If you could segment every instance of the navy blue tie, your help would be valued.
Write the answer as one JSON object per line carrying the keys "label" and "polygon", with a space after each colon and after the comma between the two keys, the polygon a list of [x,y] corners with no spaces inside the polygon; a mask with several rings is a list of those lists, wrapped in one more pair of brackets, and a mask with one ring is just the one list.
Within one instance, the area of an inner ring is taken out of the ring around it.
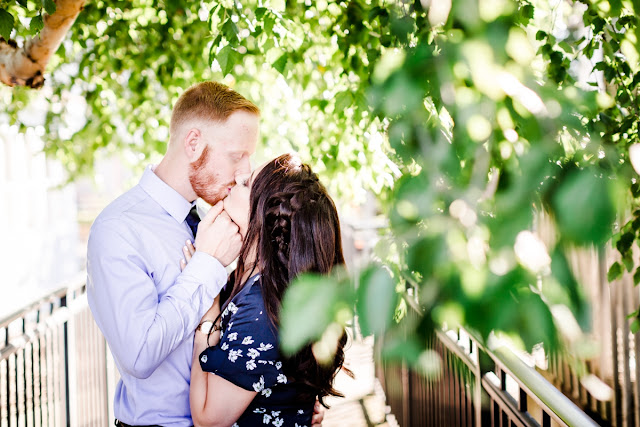
{"label": "navy blue tie", "polygon": [[200,220],[200,218],[198,214],[196,206],[194,205],[191,209],[186,218],[186,221],[192,232],[194,237],[195,238]]}

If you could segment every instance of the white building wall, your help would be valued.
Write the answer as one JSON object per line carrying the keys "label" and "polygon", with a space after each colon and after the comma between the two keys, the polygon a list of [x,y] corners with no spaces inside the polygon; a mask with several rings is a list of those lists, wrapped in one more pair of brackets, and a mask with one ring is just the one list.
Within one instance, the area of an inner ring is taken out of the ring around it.
{"label": "white building wall", "polygon": [[22,307],[38,297],[62,285],[81,270],[78,254],[78,236],[76,191],[74,185],[64,185],[66,174],[60,161],[46,158],[42,151],[42,141],[32,127],[22,134],[15,125],[0,124],[0,269],[1,274],[0,289],[4,297],[0,299],[0,318]]}

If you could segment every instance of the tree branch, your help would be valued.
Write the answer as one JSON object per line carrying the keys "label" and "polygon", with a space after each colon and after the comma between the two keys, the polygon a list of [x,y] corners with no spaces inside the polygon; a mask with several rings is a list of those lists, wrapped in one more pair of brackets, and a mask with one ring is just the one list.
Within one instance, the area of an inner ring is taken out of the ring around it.
{"label": "tree branch", "polygon": [[38,35],[25,42],[21,49],[13,40],[6,41],[0,37],[0,82],[10,86],[25,86],[33,88],[40,88],[44,82],[44,72],[50,58],[57,50],[69,29],[82,9],[85,0],[56,0],[56,13],[49,15],[45,15],[43,20],[44,26]]}

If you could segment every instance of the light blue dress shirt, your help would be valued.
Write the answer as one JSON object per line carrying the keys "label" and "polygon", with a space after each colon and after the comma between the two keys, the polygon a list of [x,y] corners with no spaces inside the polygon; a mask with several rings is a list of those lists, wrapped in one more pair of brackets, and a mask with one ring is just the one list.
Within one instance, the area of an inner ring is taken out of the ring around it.
{"label": "light blue dress shirt", "polygon": [[202,252],[197,252],[182,273],[179,263],[186,240],[194,239],[185,219],[193,205],[164,182],[148,167],[138,184],[106,207],[92,225],[88,245],[87,268],[88,275],[87,288],[88,301],[96,322],[106,338],[121,376],[117,386],[114,401],[114,416],[122,422],[133,425],[190,426],[189,390],[194,331],[200,320],[226,282],[227,276],[225,269],[216,259]]}

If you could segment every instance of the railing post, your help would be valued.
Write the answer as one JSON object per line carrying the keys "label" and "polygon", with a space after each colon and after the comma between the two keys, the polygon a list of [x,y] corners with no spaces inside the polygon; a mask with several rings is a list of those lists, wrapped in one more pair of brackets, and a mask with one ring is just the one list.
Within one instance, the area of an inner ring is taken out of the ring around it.
{"label": "railing post", "polygon": [[[63,323],[64,363],[65,373],[64,371],[65,387],[65,400],[66,422],[67,426],[71,425],[70,408],[70,386],[69,363],[69,349],[68,328],[68,324],[71,317],[68,317]],[[67,307],[67,294],[65,293],[61,298],[61,307]]]}
{"label": "railing post", "polygon": [[[8,357],[5,361],[6,388],[6,397],[7,419],[7,426],[10,427],[11,425],[11,399],[10,362]],[[4,328],[5,334],[5,341],[4,346],[6,349],[9,345],[9,330],[8,326]]]}

